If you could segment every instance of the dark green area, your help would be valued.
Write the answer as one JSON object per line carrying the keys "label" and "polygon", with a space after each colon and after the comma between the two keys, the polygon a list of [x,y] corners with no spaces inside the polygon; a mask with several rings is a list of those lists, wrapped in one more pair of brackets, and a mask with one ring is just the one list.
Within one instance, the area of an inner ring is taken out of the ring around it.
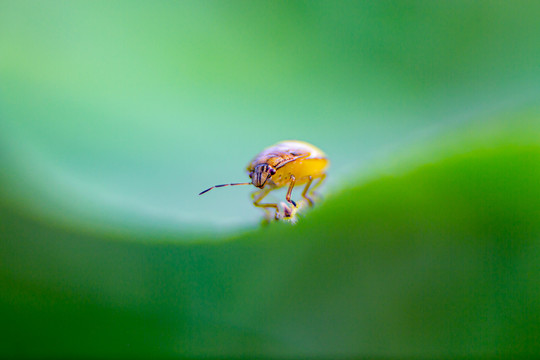
{"label": "dark green area", "polygon": [[384,177],[334,195],[302,219],[296,226],[280,223],[218,242],[183,243],[177,239],[119,239],[112,241],[39,223],[2,205],[0,216],[0,293],[0,312],[5,331],[0,341],[2,355],[100,357],[130,356],[303,357],[358,356],[408,357],[413,356],[482,356],[531,355],[540,353],[540,146],[500,146],[463,153],[399,176]]}

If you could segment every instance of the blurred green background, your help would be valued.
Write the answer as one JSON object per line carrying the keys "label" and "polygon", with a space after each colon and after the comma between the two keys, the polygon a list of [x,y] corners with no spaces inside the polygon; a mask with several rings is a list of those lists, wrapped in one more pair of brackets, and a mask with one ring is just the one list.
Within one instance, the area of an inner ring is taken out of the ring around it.
{"label": "blurred green background", "polygon": [[[540,2],[501,1],[255,2],[186,1],[180,2],[0,1],[0,314],[5,332],[0,339],[0,357],[189,357],[285,358],[304,357],[530,356],[540,354]],[[246,181],[245,165],[263,148],[284,139],[306,140],[325,150],[332,163],[322,201],[295,226],[280,223],[260,228],[261,213],[249,200],[250,187],[225,188],[197,197],[198,192],[214,184]]]}

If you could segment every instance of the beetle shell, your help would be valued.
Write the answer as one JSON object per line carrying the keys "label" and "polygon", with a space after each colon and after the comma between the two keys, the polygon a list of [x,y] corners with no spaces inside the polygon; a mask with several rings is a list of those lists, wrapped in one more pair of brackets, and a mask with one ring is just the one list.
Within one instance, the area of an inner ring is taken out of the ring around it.
{"label": "beetle shell", "polygon": [[307,182],[310,177],[314,179],[322,176],[329,164],[329,160],[322,150],[306,142],[292,140],[288,140],[276,144],[265,149],[260,153],[248,164],[247,169],[248,173],[252,173],[257,165],[266,164],[276,169],[276,173],[267,181],[266,185],[273,187],[281,187],[289,184],[291,176],[294,176],[296,180],[295,184],[299,185]]}

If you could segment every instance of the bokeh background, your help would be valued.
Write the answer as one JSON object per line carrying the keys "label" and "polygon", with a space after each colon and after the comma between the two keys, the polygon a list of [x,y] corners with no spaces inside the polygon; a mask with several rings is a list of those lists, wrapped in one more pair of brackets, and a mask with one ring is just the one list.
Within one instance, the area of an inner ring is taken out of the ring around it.
{"label": "bokeh background", "polygon": [[[187,1],[180,2],[2,1],[0,5],[0,309],[4,332],[0,340],[0,357],[294,357],[527,356],[540,354],[540,10],[536,1],[372,1],[255,2]],[[246,181],[245,165],[263,148],[284,139],[306,140],[325,150],[332,162],[322,201],[294,226],[282,223],[260,228],[261,212],[249,203],[250,186],[219,189],[199,198],[198,192],[214,184]]]}

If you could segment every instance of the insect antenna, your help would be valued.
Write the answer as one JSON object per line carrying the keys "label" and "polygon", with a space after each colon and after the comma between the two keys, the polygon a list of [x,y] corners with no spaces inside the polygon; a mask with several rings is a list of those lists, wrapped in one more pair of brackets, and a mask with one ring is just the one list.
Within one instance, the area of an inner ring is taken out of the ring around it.
{"label": "insect antenna", "polygon": [[198,194],[201,195],[215,188],[223,187],[228,186],[245,185],[250,185],[253,183],[249,182],[245,182],[247,183],[236,183],[226,184],[216,185],[209,188],[205,190]]}

